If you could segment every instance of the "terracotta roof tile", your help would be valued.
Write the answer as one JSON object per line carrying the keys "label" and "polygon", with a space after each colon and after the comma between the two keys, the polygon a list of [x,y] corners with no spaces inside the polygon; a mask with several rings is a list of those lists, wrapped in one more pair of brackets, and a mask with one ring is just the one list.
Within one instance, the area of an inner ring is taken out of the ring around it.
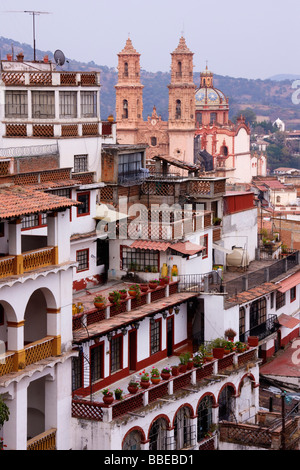
{"label": "terracotta roof tile", "polygon": [[130,247],[131,248],[136,248],[149,250],[166,251],[169,247],[171,244],[167,242],[154,241],[150,240],[135,240]]}
{"label": "terracotta roof tile", "polygon": [[192,255],[193,255],[203,250],[206,247],[187,241],[186,242],[182,242],[176,243],[171,245],[170,248],[179,252],[183,254]]}
{"label": "terracotta roof tile", "polygon": [[286,292],[290,289],[296,286],[300,283],[300,269],[299,271],[285,279],[280,282],[280,286],[281,285],[278,289],[281,293],[285,293]]}
{"label": "terracotta roof tile", "polygon": [[227,301],[241,304],[249,302],[276,290],[280,287],[280,284],[267,283],[263,283],[262,285],[252,288],[246,291],[240,293],[228,299]]}
{"label": "terracotta roof tile", "polygon": [[25,215],[66,208],[76,205],[79,203],[68,198],[58,196],[20,186],[9,186],[11,187],[0,188],[0,218],[3,219]]}

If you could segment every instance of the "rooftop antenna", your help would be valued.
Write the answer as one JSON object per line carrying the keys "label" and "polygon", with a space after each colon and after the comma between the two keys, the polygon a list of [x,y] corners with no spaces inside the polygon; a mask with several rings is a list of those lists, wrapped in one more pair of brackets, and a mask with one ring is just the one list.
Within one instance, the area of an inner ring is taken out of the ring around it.
{"label": "rooftop antenna", "polygon": [[34,61],[36,61],[36,49],[35,30],[35,16],[42,14],[49,14],[52,12],[38,11],[30,10],[27,10],[23,11],[5,11],[5,13],[26,13],[30,14],[33,18],[33,43],[34,57]]}

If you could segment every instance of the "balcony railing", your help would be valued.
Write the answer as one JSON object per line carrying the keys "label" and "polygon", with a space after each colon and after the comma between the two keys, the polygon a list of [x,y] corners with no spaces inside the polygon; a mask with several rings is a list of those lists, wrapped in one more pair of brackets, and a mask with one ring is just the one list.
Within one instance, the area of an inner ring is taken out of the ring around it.
{"label": "balcony railing", "polygon": [[52,265],[56,264],[56,247],[46,247],[35,250],[32,250],[28,252],[25,252],[18,257],[16,256],[7,256],[0,258],[0,278],[3,278],[11,276],[20,274],[24,272],[29,272],[33,270]]}
{"label": "balcony railing", "polygon": [[180,374],[174,377],[172,376],[167,380],[162,380],[159,384],[153,385],[152,383],[148,389],[141,389],[135,394],[126,394],[122,400],[116,400],[110,405],[106,405],[102,402],[96,401],[86,400],[76,397],[76,391],[74,391],[74,397],[72,401],[72,416],[79,419],[86,419],[99,421],[103,421],[108,408],[112,408],[111,420],[132,412],[169,395],[175,393],[180,390],[187,390],[191,387],[192,383],[198,383],[209,377],[215,372],[222,370],[224,371],[226,367],[231,369],[234,362],[239,366],[245,366],[249,362],[253,363],[256,357],[256,348],[251,348],[245,352],[238,354],[231,354],[229,359],[226,364],[221,360],[215,360],[201,366]]}
{"label": "balcony railing", "polygon": [[217,271],[213,271],[205,274],[194,274],[180,275],[178,276],[179,282],[179,292],[193,292],[197,293],[204,292],[223,292],[222,278],[220,276]]}
{"label": "balcony railing", "polygon": [[267,320],[267,321],[257,325],[244,333],[240,334],[240,341],[245,342],[247,342],[249,336],[256,336],[261,340],[267,337],[271,334],[275,332],[279,329],[280,325],[278,321],[277,315],[271,315]]}
{"label": "balcony railing", "polygon": [[53,428],[42,433],[27,441],[27,450],[56,450],[56,430],[57,429]]}

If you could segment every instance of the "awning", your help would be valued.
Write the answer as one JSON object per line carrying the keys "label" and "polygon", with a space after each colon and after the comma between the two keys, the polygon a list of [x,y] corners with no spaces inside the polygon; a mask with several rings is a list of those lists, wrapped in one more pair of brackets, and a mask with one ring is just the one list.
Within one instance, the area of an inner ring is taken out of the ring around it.
{"label": "awning", "polygon": [[109,223],[128,218],[128,215],[109,208],[104,204],[102,204],[96,206],[96,214],[94,218],[94,219],[98,220],[102,220]]}
{"label": "awning", "polygon": [[161,242],[149,240],[135,240],[130,246],[129,248],[141,249],[148,250],[165,251],[169,248],[170,244],[171,243],[165,242]]}
{"label": "awning", "polygon": [[278,290],[279,292],[284,293],[296,286],[300,283],[300,269],[298,272],[285,279],[281,281],[280,282],[280,287]]}
{"label": "awning", "polygon": [[227,249],[221,246],[216,244],[212,244],[212,248],[220,251],[227,254],[231,254],[233,251],[234,250],[228,249]]}
{"label": "awning", "polygon": [[189,255],[193,255],[198,253],[204,249],[206,248],[204,246],[193,243],[192,243],[188,241],[186,242],[181,242],[170,245],[170,248],[183,254]]}
{"label": "awning", "polygon": [[300,320],[285,314],[281,314],[278,318],[278,322],[281,323],[279,324],[290,329],[292,329],[297,326],[300,322]]}

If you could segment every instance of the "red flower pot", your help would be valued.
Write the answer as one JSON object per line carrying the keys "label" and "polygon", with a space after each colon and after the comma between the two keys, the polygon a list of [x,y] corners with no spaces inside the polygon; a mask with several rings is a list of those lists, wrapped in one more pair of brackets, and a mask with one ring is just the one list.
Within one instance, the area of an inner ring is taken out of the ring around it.
{"label": "red flower pot", "polygon": [[140,288],[142,292],[147,292],[148,290],[148,284],[142,284],[141,286],[140,284]]}
{"label": "red flower pot", "polygon": [[163,380],[167,380],[171,377],[171,373],[163,372],[161,372],[161,377]]}
{"label": "red flower pot", "polygon": [[136,297],[137,294],[135,290],[129,290],[128,292],[130,297]]}
{"label": "red flower pot", "polygon": [[189,361],[187,364],[187,370],[191,370],[192,369],[194,364],[193,365],[193,361]]}
{"label": "red flower pot", "polygon": [[108,405],[112,403],[114,400],[114,399],[113,395],[104,395],[103,398],[103,402]]}
{"label": "red flower pot", "polygon": [[258,337],[256,336],[249,336],[248,339],[248,344],[250,347],[254,347],[258,346]]}
{"label": "red flower pot", "polygon": [[179,369],[177,366],[176,368],[172,368],[172,376],[178,376],[179,374]]}
{"label": "red flower pot", "polygon": [[224,355],[224,348],[213,348],[213,357],[217,359],[222,359]]}
{"label": "red flower pot", "polygon": [[133,394],[137,393],[138,389],[138,387],[136,386],[130,386],[129,384],[128,389],[129,393]]}
{"label": "red flower pot", "polygon": [[102,309],[104,308],[104,302],[94,302],[94,304],[95,308]]}
{"label": "red flower pot", "polygon": [[125,300],[127,297],[127,292],[125,293],[120,293],[121,297],[121,300]]}
{"label": "red flower pot", "polygon": [[140,385],[143,389],[147,389],[150,385],[150,381],[149,380],[147,381],[142,381],[141,379],[140,384]]}
{"label": "red flower pot", "polygon": [[179,366],[179,373],[185,373],[187,370],[187,366],[186,364],[182,364],[180,365]]}
{"label": "red flower pot", "polygon": [[156,283],[149,283],[149,287],[151,290],[155,290],[157,288],[158,284]]}

